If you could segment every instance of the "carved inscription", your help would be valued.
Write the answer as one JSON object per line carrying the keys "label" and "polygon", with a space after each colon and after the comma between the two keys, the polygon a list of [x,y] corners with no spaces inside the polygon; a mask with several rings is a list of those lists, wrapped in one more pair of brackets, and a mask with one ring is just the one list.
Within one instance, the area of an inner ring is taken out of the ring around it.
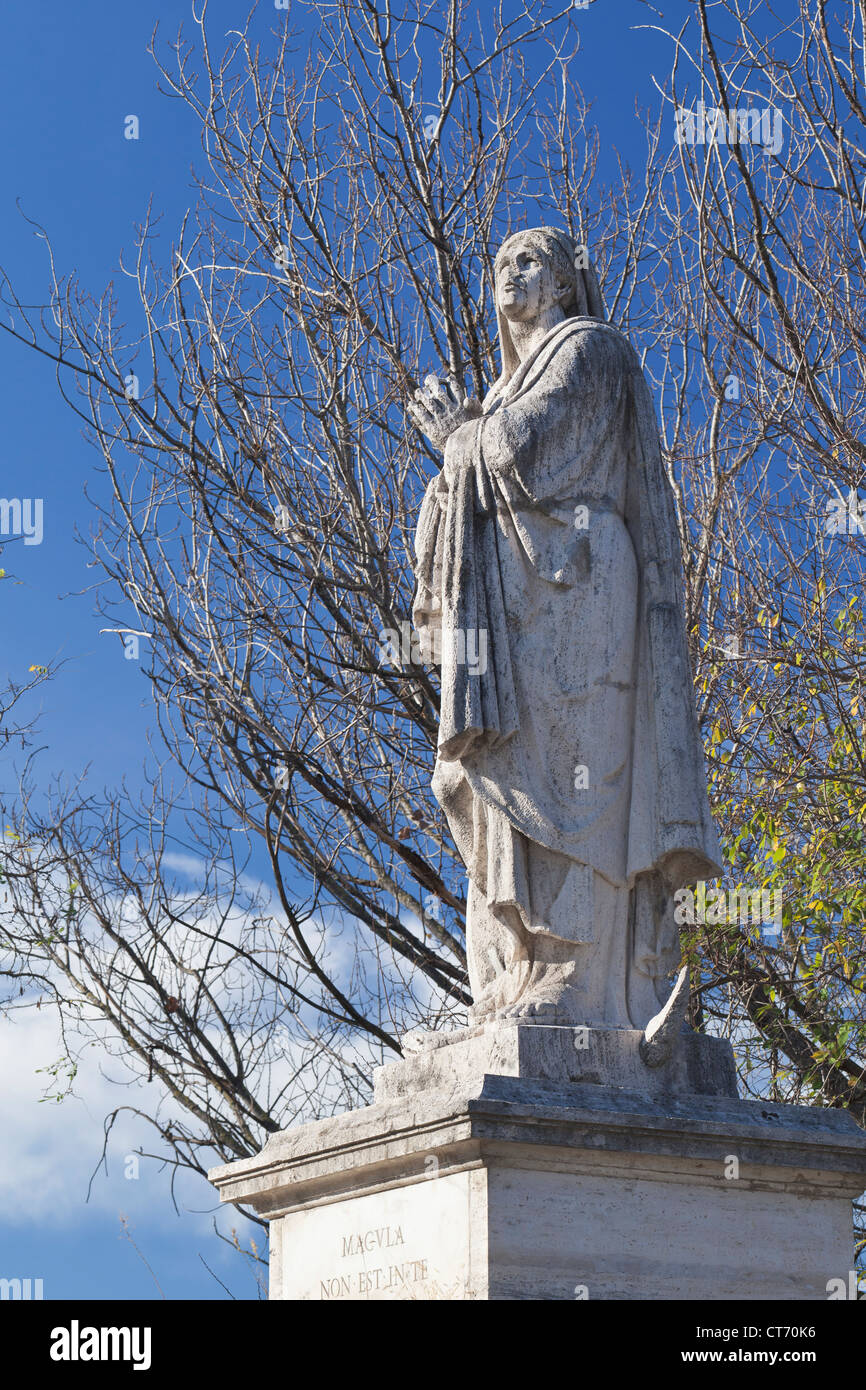
{"label": "carved inscription", "polygon": [[406,1244],[402,1228],[385,1226],[352,1232],[340,1237],[339,1258],[344,1259],[364,1259],[368,1256],[380,1256],[391,1250],[398,1252],[393,1259],[385,1260],[364,1268],[334,1275],[320,1280],[320,1296],[321,1300],[348,1299],[390,1292],[396,1293],[428,1278],[427,1261],[423,1259],[399,1259],[399,1250]]}

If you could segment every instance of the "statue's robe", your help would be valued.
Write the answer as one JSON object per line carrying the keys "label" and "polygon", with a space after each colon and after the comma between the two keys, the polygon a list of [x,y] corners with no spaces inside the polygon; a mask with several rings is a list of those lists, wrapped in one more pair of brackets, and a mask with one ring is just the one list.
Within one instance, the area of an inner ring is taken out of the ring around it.
{"label": "statue's robe", "polygon": [[[492,910],[515,909],[525,930],[588,946],[606,929],[597,899],[599,881],[627,894],[638,875],[666,867],[671,889],[719,874],[719,847],[709,808],[682,614],[680,549],[670,486],[663,470],[653,404],[635,352],[616,328],[593,317],[560,322],[507,381],[488,393],[481,417],[459,427],[448,440],[442,472],[427,488],[417,528],[414,623],[423,640],[441,651],[441,716],[434,786],[473,885]],[[632,913],[630,961],[651,977],[666,974],[679,963],[679,946],[672,914]],[[486,634],[486,670],[462,660],[466,632]]]}

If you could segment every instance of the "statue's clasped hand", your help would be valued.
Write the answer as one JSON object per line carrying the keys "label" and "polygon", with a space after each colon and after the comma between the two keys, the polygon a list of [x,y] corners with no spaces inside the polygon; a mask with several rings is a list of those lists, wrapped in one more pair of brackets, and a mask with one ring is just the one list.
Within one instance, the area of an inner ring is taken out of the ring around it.
{"label": "statue's clasped hand", "polygon": [[407,401],[407,411],[420,432],[424,434],[437,449],[443,450],[450,435],[462,425],[479,417],[483,413],[480,402],[463,394],[454,378],[450,378],[446,389],[435,375],[425,377],[423,388],[415,392],[414,399]]}

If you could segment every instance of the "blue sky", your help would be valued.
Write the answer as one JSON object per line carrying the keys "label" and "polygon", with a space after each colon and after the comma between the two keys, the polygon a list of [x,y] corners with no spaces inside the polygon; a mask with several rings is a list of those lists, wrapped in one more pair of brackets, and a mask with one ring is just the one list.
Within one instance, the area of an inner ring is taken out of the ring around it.
{"label": "blue sky", "polygon": [[[46,244],[15,207],[47,230],[61,275],[74,270],[94,295],[119,276],[118,259],[151,201],[161,215],[166,252],[192,196],[189,168],[199,156],[198,130],[186,107],[161,95],[147,45],[156,23],[165,43],[191,15],[188,3],[120,5],[104,0],[8,6],[0,64],[4,101],[0,141],[1,261],[24,301],[43,302],[48,292]],[[113,1145],[108,1174],[97,1174],[88,1204],[87,1183],[100,1158],[103,1113],[129,1096],[97,1056],[83,1072],[78,1095],[60,1105],[40,1102],[46,1077],[37,1073],[58,1055],[48,1011],[0,1028],[0,1276],[43,1278],[45,1297],[160,1297],[157,1282],[168,1298],[226,1296],[204,1267],[201,1256],[239,1298],[256,1296],[247,1269],[211,1233],[214,1193],[203,1183],[187,1183],[174,1212],[167,1175],[143,1164],[138,1180],[124,1178],[124,1153],[143,1137],[130,1125]],[[0,632],[3,672],[23,680],[30,665],[64,657],[67,665],[40,693],[41,776],[86,777],[95,789],[138,781],[152,719],[147,686],[137,662],[125,660],[117,637],[99,636],[87,553],[74,536],[88,533],[94,518],[83,490],[97,496],[104,484],[97,456],[81,436],[82,425],[59,396],[52,365],[0,334],[3,451],[0,495],[44,499],[44,538],[40,546],[7,545],[0,560],[10,576],[0,582]],[[656,14],[643,0],[599,0],[579,17],[585,44],[574,69],[594,107],[606,162],[615,147],[638,169],[646,147],[634,103],[655,106],[652,72],[662,81],[671,56],[667,40],[633,27],[655,22]],[[210,0],[210,33],[217,37],[236,25],[247,6]],[[677,29],[690,6],[681,0],[664,6],[664,23]],[[140,139],[124,140],[124,119],[139,116]],[[123,1235],[120,1217],[125,1216],[141,1255]],[[275,20],[270,6],[262,6],[262,28]],[[8,790],[10,769],[0,764],[0,784]]]}

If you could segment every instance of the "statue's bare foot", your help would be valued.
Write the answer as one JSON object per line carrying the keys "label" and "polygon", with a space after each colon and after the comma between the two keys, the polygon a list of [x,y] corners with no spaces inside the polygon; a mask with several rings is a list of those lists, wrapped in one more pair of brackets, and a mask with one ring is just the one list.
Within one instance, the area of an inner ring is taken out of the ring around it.
{"label": "statue's bare foot", "polygon": [[572,983],[574,976],[574,967],[570,962],[564,966],[558,963],[535,962],[527,986],[516,1001],[501,1009],[498,1014],[499,1018],[517,1019],[539,1023],[572,1026],[581,1022],[581,996]]}
{"label": "statue's bare foot", "polygon": [[557,1001],[551,998],[535,996],[529,996],[501,1011],[499,1016],[505,1018],[531,1020],[537,1022],[553,1023],[558,1020],[561,1010]]}
{"label": "statue's bare foot", "polygon": [[568,985],[549,983],[547,988],[528,989],[518,1001],[500,1011],[498,1017],[562,1026],[576,1026],[583,1022],[582,1000],[578,991]]}

